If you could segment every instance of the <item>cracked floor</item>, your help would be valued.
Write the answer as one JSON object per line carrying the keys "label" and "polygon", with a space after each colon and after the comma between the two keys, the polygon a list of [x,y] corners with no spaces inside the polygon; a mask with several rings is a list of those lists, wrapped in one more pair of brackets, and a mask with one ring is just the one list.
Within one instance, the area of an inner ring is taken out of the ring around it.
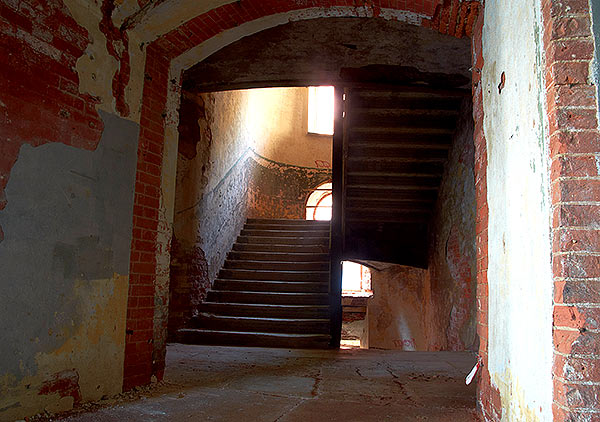
{"label": "cracked floor", "polygon": [[476,360],[470,353],[443,352],[406,352],[352,349],[337,351],[218,347],[172,344],[168,347],[165,383],[135,401],[100,407],[93,412],[70,416],[64,420],[75,422],[102,421],[241,421],[281,422],[333,421],[443,421],[466,422],[478,420],[475,414],[475,385],[465,386],[464,379]]}

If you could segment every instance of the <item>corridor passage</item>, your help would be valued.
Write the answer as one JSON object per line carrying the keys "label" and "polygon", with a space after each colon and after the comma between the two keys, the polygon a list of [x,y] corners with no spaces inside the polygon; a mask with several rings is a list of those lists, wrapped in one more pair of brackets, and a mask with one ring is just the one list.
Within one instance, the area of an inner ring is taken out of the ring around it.
{"label": "corridor passage", "polygon": [[132,402],[119,402],[97,409],[93,412],[70,416],[64,420],[81,422],[96,421],[231,421],[297,422],[324,421],[364,422],[373,421],[443,421],[464,422],[477,421],[475,414],[475,385],[465,386],[464,377],[473,366],[475,359],[470,353],[448,352],[408,352],[352,349],[342,350],[302,350],[224,347],[172,344],[168,348],[165,381],[149,393]]}

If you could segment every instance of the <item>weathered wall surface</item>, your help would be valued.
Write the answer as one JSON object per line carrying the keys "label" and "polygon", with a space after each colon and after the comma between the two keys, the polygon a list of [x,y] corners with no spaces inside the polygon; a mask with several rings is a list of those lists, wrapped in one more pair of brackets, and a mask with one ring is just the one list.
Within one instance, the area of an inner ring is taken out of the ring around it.
{"label": "weathered wall surface", "polygon": [[103,396],[119,393],[122,386],[126,307],[131,237],[134,181],[137,152],[138,125],[107,113],[101,113],[105,130],[95,151],[87,151],[58,143],[52,143],[36,147],[26,145],[21,148],[6,188],[7,207],[0,212],[0,223],[4,231],[4,238],[0,243],[0,295],[3,299],[0,315],[2,330],[0,352],[0,420],[12,420],[44,410],[66,410],[81,401],[96,400]]}
{"label": "weathered wall surface", "polygon": [[301,167],[266,159],[258,155],[254,154],[250,162],[251,179],[248,194],[249,217],[256,218],[275,218],[302,219],[306,218],[306,211],[305,207],[307,199],[311,192],[321,184],[331,180],[331,171],[327,169],[321,169],[310,167]]}
{"label": "weathered wall surface", "polygon": [[169,325],[171,334],[191,317],[208,290],[245,221],[247,213],[247,196],[249,180],[249,131],[246,124],[248,108],[248,93],[244,91],[232,91],[211,94],[195,95],[183,93],[179,128],[180,136],[176,186],[174,228],[171,268],[170,303]]}
{"label": "weathered wall surface", "polygon": [[545,112],[544,77],[540,2],[536,0],[502,3],[486,3],[482,39],[484,63],[481,78],[484,117],[483,126],[487,147],[487,201],[489,209],[488,242],[488,269],[487,274],[489,294],[488,337],[488,369],[492,387],[499,392],[501,418],[507,421],[552,421],[552,300],[553,290],[551,266],[549,176],[547,140],[544,118]]}
{"label": "weathered wall surface", "polygon": [[463,104],[452,146],[450,150],[430,228],[429,269],[429,278],[426,286],[424,307],[429,350],[477,350],[475,293],[476,289],[475,205],[474,153],[472,108],[470,99],[465,99]]}

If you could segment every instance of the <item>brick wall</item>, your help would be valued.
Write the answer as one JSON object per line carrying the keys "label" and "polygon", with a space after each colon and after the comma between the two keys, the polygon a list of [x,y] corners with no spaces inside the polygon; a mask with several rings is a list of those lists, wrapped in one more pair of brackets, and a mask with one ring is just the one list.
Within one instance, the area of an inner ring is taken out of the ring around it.
{"label": "brick wall", "polygon": [[600,146],[598,129],[596,87],[590,73],[594,49],[589,0],[543,0],[544,46],[546,52],[546,80],[550,142],[553,246],[554,300],[553,336],[554,340],[554,421],[600,420],[600,404],[597,399],[600,389],[600,235],[597,225],[600,215],[600,174],[597,163]]}
{"label": "brick wall", "polygon": [[[103,124],[95,108],[97,99],[87,94],[79,94],[77,73],[74,68],[77,60],[82,54],[90,41],[86,30],[77,24],[70,15],[68,9],[58,0],[32,1],[5,1],[0,3],[0,88],[2,94],[0,102],[0,210],[4,209],[7,201],[4,191],[10,176],[10,171],[17,159],[21,145],[26,144],[37,146],[50,142],[59,142],[79,148],[91,150],[96,148],[103,129]],[[0,242],[3,238],[3,232],[0,226]]]}

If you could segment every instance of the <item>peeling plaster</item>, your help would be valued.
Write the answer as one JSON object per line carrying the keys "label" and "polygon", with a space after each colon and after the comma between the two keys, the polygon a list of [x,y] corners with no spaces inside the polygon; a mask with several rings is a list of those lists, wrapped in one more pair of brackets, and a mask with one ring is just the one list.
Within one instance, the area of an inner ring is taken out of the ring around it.
{"label": "peeling plaster", "polygon": [[96,151],[88,151],[58,143],[45,144],[36,148],[23,145],[6,189],[8,204],[0,213],[0,222],[5,232],[5,239],[0,245],[0,296],[5,299],[0,310],[0,319],[15,330],[3,334],[3,341],[0,345],[0,407],[0,420],[14,420],[46,410],[51,411],[66,410],[73,405],[77,397],[73,389],[80,391],[82,402],[120,393],[122,385],[129,262],[132,227],[133,194],[137,153],[138,126],[131,122],[100,111],[105,129]]}
{"label": "peeling plaster", "polygon": [[118,61],[109,54],[106,46],[107,38],[99,28],[102,17],[101,5],[99,1],[73,0],[64,0],[72,16],[78,24],[87,29],[90,40],[85,52],[77,61],[76,67],[79,78],[79,91],[96,97],[101,101],[95,108],[114,113],[116,112],[116,101],[113,94],[113,78],[119,67]]}

